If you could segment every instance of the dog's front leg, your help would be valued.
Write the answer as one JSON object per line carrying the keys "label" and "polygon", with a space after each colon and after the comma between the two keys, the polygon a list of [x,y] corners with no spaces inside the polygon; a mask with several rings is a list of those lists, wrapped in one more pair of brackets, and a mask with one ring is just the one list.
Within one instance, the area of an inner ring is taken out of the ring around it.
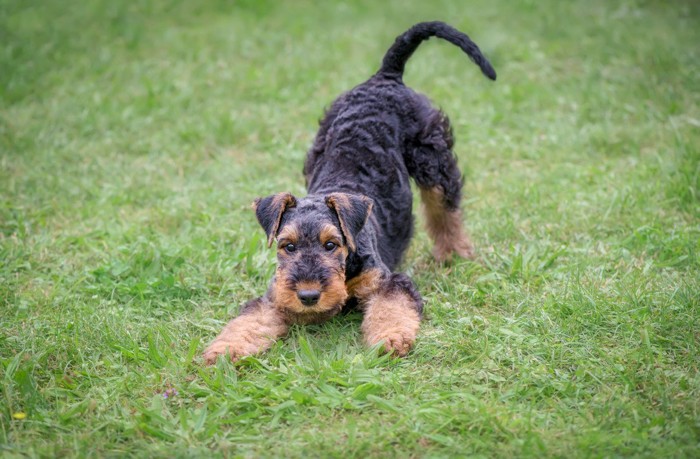
{"label": "dog's front leg", "polygon": [[364,319],[361,327],[365,343],[371,347],[383,341],[385,351],[398,356],[405,356],[413,346],[419,329],[422,311],[422,300],[411,280],[405,274],[392,274],[382,283],[381,287],[366,299],[364,303]]}
{"label": "dog's front leg", "polygon": [[214,363],[219,355],[228,355],[234,361],[248,355],[252,355],[267,350],[279,338],[283,336],[288,332],[289,326],[285,318],[265,296],[250,301],[245,304],[240,315],[229,322],[218,336],[202,354],[208,364]]}

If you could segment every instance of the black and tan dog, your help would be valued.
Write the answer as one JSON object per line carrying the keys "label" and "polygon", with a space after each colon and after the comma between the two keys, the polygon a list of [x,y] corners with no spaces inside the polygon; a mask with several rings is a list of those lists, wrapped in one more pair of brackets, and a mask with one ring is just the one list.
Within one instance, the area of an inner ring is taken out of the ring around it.
{"label": "black and tan dog", "polygon": [[393,273],[409,243],[413,232],[412,198],[409,176],[415,180],[420,190],[429,233],[434,241],[434,256],[441,261],[454,253],[470,259],[474,248],[462,228],[460,206],[462,176],[452,152],[453,139],[448,119],[442,112],[432,107],[427,98],[406,87],[401,80],[405,63],[422,41],[436,35],[461,48],[491,80],[496,78],[495,71],[468,36],[441,22],[429,22],[415,25],[397,39],[385,56],[380,70],[366,82],[339,97],[326,112],[303,168],[309,194],[303,199],[282,193],[256,200],[254,206],[257,218],[267,234],[269,245],[277,241],[278,268],[266,295],[245,303],[239,316],[230,321],[204,353],[205,360],[211,363],[222,353],[235,359],[268,349],[274,341],[287,333],[290,323],[318,323],[335,315],[347,304],[356,304],[364,315],[361,328],[367,345],[382,343],[387,352],[402,356],[407,354],[415,341],[423,308],[422,300],[413,283],[404,273]]}

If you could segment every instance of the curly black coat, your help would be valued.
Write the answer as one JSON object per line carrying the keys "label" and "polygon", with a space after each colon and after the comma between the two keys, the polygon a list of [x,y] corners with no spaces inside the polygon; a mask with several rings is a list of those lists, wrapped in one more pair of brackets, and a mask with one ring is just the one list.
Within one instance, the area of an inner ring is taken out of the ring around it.
{"label": "curly black coat", "polygon": [[[481,69],[486,76],[495,81],[497,75],[491,65],[467,35],[441,22],[427,22],[417,24],[398,37],[385,56],[380,70],[366,82],[345,93],[333,102],[320,123],[320,128],[305,161],[304,170],[309,195],[321,196],[340,191],[368,196],[374,201],[373,216],[363,232],[372,232],[377,239],[377,248],[385,265],[391,270],[397,265],[408,245],[413,231],[412,196],[408,176],[413,177],[420,188],[430,189],[437,187],[442,191],[446,210],[458,210],[461,196],[462,176],[452,152],[453,137],[447,116],[433,107],[426,97],[405,86],[402,80],[405,63],[422,41],[434,36],[444,39],[460,47]],[[348,261],[348,278],[363,269],[363,253],[359,253]]]}

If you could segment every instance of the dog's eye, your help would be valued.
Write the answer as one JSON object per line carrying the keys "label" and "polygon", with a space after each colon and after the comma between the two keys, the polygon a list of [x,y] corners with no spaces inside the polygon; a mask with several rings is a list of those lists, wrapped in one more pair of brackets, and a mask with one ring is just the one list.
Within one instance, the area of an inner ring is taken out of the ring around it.
{"label": "dog's eye", "polygon": [[333,242],[329,241],[324,244],[324,248],[328,251],[331,251],[335,249],[337,245]]}
{"label": "dog's eye", "polygon": [[294,244],[290,243],[286,245],[284,247],[285,251],[289,253],[295,252],[297,248],[296,247]]}

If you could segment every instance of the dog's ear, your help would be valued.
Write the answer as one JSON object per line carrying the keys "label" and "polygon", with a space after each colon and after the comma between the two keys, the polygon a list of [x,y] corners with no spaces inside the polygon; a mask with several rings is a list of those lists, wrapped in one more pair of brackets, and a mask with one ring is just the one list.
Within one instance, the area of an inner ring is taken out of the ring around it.
{"label": "dog's ear", "polygon": [[257,219],[267,234],[268,240],[268,246],[270,248],[277,234],[283,214],[289,208],[295,207],[297,203],[296,198],[289,193],[279,193],[266,197],[256,199],[253,204]]}
{"label": "dog's ear", "polygon": [[335,211],[339,219],[341,230],[346,241],[348,248],[352,251],[356,251],[355,237],[364,226],[371,212],[373,204],[372,200],[366,196],[343,193],[333,193],[325,196],[325,201],[328,206]]}

